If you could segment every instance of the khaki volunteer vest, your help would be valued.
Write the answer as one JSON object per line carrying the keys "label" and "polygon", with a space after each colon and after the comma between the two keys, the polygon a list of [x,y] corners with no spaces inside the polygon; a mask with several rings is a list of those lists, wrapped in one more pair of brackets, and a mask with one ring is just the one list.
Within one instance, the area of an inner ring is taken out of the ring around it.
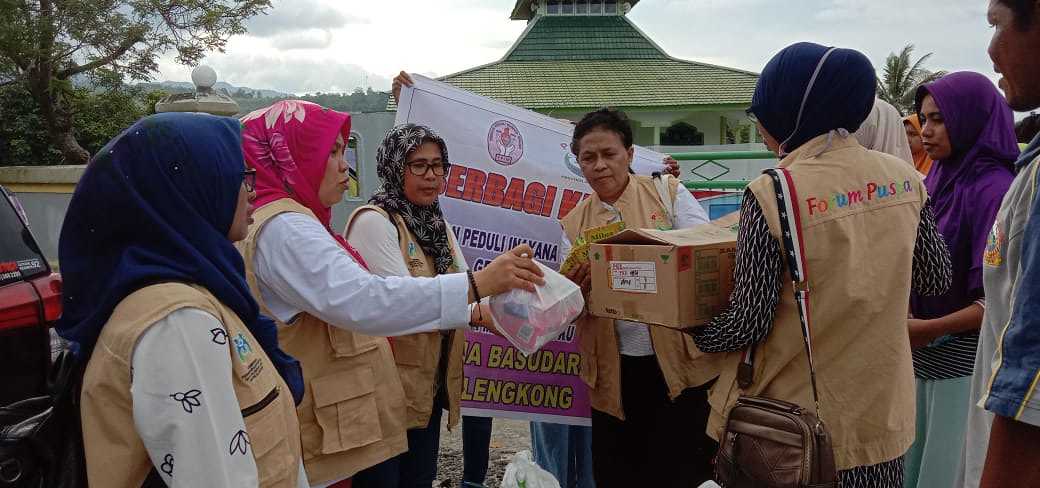
{"label": "khaki volunteer vest", "polygon": [[[309,481],[314,484],[341,480],[406,451],[405,398],[389,344],[385,338],[367,336],[334,327],[307,313],[300,313],[289,325],[276,320],[279,327],[279,341],[283,349],[301,362],[306,386],[304,398],[297,408],[299,419],[304,463]],[[273,318],[261,296],[254,268],[258,235],[270,219],[284,212],[295,212],[317,219],[307,208],[290,199],[281,199],[262,206],[254,214],[247,238],[237,245],[245,259],[247,281],[263,312]]]}
{"label": "khaki volunteer vest", "polygon": [[[407,424],[409,429],[424,428],[428,425],[438,387],[438,371],[442,355],[442,340],[446,337],[440,331],[393,337],[393,353],[407,400]],[[427,257],[415,237],[399,215],[390,216],[382,207],[366,205],[356,209],[348,221],[345,235],[349,235],[350,226],[357,215],[366,210],[376,211],[396,225],[402,257],[412,277],[436,277],[436,268],[432,257]],[[465,336],[461,331],[446,332],[449,346],[445,382],[449,405],[448,427],[452,428],[458,423],[460,416],[459,404],[463,387],[463,359]],[[448,230],[449,241],[453,246],[454,234]],[[456,272],[458,267],[454,266],[448,271]],[[463,259],[456,255],[456,260]]]}
{"label": "khaki volunteer vest", "polygon": [[[915,385],[906,323],[913,257],[921,209],[928,196],[917,172],[903,160],[864,148],[852,137],[833,137],[828,146],[826,134],[810,141],[780,161],[793,178],[801,221],[809,281],[812,340],[820,398],[821,416],[831,433],[837,466],[841,470],[889,461],[905,454],[915,437]],[[777,398],[814,410],[800,322],[792,294],[791,281],[785,265],[784,283],[771,332],[756,350],[753,386],[742,392],[736,384],[736,362],[728,364],[709,398],[712,408],[708,432],[717,438],[722,432],[727,414],[740,394]],[[763,210],[773,237],[780,239],[779,215],[772,179],[762,175],[748,187]]]}
{"label": "khaki volunteer vest", "polygon": [[[596,318],[587,314],[578,320],[578,334],[582,357],[581,376],[590,389],[591,407],[624,420],[620,386],[620,352],[613,319]],[[649,326],[650,336],[657,360],[669,390],[670,397],[674,399],[686,389],[707,383],[719,375],[721,360],[720,355],[705,354],[698,350],[690,337],[679,331],[662,327]],[[667,213],[652,179],[646,176],[631,175],[627,187],[613,206],[619,211],[627,228],[668,228]],[[570,211],[561,222],[568,239],[575,245],[583,230],[608,224],[615,214],[604,208],[598,196],[593,194]],[[678,180],[670,177],[668,189],[673,202],[678,190]]]}
{"label": "khaki volunteer vest", "polygon": [[[225,337],[232,364],[233,388],[243,414],[246,429],[244,433],[217,433],[226,436],[229,447],[237,436],[246,440],[256,463],[260,487],[297,488],[301,456],[298,425],[291,393],[254,337],[234,313],[203,288],[179,283],[165,283],[145,287],[127,296],[115,309],[102,331],[85,371],[81,399],[81,417],[89,486],[139,488],[154,466],[134,426],[131,391],[133,350],[139,339],[155,322],[182,308],[196,308],[210,313],[224,325]],[[205,329],[197,333],[210,335],[212,331]]]}

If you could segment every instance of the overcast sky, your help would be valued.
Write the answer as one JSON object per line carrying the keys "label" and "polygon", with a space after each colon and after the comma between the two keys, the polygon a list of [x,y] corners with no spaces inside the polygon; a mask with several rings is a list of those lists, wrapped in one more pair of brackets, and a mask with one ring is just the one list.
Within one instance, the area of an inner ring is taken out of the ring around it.
{"label": "overcast sky", "polygon": [[[297,93],[349,91],[361,85],[385,90],[398,70],[441,76],[498,60],[525,28],[525,22],[508,20],[515,0],[274,0],[268,14],[249,20],[248,34],[232,38],[224,53],[214,53],[203,62],[216,68],[220,79],[235,85]],[[673,57],[757,71],[781,48],[798,40],[860,49],[879,67],[887,54],[913,43],[917,54],[934,53],[927,67],[934,69],[979,71],[993,78],[992,65],[985,51],[991,34],[985,18],[986,0],[641,0],[628,17]],[[166,57],[160,62],[159,80],[188,80],[190,70]]]}

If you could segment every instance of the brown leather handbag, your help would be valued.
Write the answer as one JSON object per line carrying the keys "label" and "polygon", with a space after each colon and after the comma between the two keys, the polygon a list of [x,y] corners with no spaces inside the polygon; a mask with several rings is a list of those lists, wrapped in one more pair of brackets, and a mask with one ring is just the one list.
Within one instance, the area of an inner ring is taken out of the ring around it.
{"label": "brown leather handbag", "polygon": [[[830,437],[823,421],[807,409],[793,403],[765,397],[741,397],[730,411],[717,458],[717,479],[725,488],[810,488],[837,487],[837,474]],[[809,293],[796,194],[790,174],[782,167],[765,170],[773,179],[778,201],[783,242],[794,287],[809,366],[809,376],[817,414],[820,410],[812,352],[809,306]],[[738,371],[738,382],[742,389],[749,387],[753,380],[753,346],[745,352]]]}

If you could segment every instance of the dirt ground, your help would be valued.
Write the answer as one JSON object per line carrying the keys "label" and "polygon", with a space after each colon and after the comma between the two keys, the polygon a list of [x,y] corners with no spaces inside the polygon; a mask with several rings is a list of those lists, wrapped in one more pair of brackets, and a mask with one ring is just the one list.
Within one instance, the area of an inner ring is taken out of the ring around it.
{"label": "dirt ground", "polygon": [[[515,453],[522,450],[531,450],[529,422],[505,419],[495,419],[493,423],[488,472],[485,484],[488,488],[499,488],[505,468]],[[463,470],[463,458],[461,428],[461,423],[451,432],[442,426],[441,440],[437,478],[433,486],[441,488],[456,488],[460,487]]]}

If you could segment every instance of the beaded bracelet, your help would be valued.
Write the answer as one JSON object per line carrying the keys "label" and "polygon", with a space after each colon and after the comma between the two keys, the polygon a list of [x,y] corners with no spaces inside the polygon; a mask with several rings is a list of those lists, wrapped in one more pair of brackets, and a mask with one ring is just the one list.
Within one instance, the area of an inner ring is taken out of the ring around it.
{"label": "beaded bracelet", "polygon": [[482,298],[476,284],[476,281],[473,273],[471,270],[467,270],[467,275],[472,289],[475,296],[475,306],[477,310],[479,319],[480,321],[484,321],[480,304]]}

